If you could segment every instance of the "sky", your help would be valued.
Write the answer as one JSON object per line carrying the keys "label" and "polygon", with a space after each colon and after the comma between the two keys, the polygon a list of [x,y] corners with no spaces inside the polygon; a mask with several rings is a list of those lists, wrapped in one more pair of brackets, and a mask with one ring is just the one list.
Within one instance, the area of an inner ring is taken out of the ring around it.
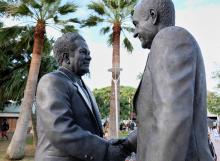
{"label": "sky", "polygon": [[[219,69],[220,71],[220,21],[217,20],[220,14],[220,0],[173,0],[176,10],[176,25],[183,27],[189,31],[195,38],[198,42],[200,46],[203,55],[205,66],[206,72],[207,86],[208,90],[212,91],[216,91],[216,80],[212,79],[212,73]],[[108,36],[99,35],[99,27],[88,28],[80,29],[79,33],[85,38],[89,47],[91,51],[92,60],[90,67],[90,76],[83,77],[84,79],[91,89],[98,88],[106,87],[111,85],[111,73],[107,70],[112,67],[112,48],[107,45],[106,41]],[[142,47],[138,39],[134,39],[132,35],[128,35],[129,39],[131,40],[134,47],[134,50],[132,54],[127,53],[125,49],[121,45],[121,66],[122,70],[120,80],[121,85],[131,86],[136,88],[140,81],[137,77],[139,73],[143,72],[146,62],[149,50],[140,48]],[[75,2],[81,7],[77,14],[80,19],[89,15],[86,5],[90,0],[83,0]],[[55,39],[62,35],[58,31],[52,28],[47,28],[47,32],[49,36]],[[8,19],[4,21],[9,25],[15,24],[14,20]]]}

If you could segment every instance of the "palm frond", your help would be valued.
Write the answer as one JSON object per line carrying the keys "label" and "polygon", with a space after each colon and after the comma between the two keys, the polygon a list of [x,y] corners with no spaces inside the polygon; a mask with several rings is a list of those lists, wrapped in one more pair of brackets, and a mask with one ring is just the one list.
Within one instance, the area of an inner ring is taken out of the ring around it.
{"label": "palm frond", "polygon": [[125,37],[123,41],[124,46],[130,54],[131,52],[132,54],[133,48],[133,47],[131,43],[127,37]]}
{"label": "palm frond", "polygon": [[122,29],[123,29],[130,33],[134,33],[134,30],[136,30],[132,27],[122,27]]}
{"label": "palm frond", "polygon": [[110,0],[110,4],[113,9],[118,9],[119,7],[119,3],[116,3],[119,1],[111,0]]}
{"label": "palm frond", "polygon": [[72,18],[67,20],[69,22],[76,23],[80,24],[82,22],[78,19],[76,18]]}
{"label": "palm frond", "polygon": [[105,34],[109,32],[110,32],[110,27],[108,25],[107,27],[103,27],[100,31],[100,33],[104,35]]}
{"label": "palm frond", "polygon": [[42,5],[41,5],[37,2],[35,0],[31,0],[30,3],[30,4],[33,8],[38,9],[42,8]]}
{"label": "palm frond", "polygon": [[100,15],[104,15],[105,13],[105,7],[103,3],[99,2],[93,2],[88,5],[88,9],[90,9],[94,11]]}
{"label": "palm frond", "polygon": [[48,4],[56,2],[58,0],[40,0],[44,3],[48,3]]}
{"label": "palm frond", "polygon": [[0,3],[0,13],[5,13],[7,8],[9,7],[9,4],[6,2],[1,0]]}
{"label": "palm frond", "polygon": [[122,10],[125,6],[126,8],[126,6],[128,3],[128,1],[127,0],[120,0],[119,4],[120,2],[120,7]]}
{"label": "palm frond", "polygon": [[58,0],[51,2],[43,0],[40,0],[43,2],[41,2],[43,7],[40,12],[40,14],[42,18],[47,20],[54,17],[56,14],[57,16],[58,9],[61,3],[61,0]]}
{"label": "palm frond", "polygon": [[77,10],[77,6],[75,4],[67,3],[62,6],[58,8],[58,10],[61,15],[65,15],[69,13],[74,12]]}
{"label": "palm frond", "polygon": [[110,33],[107,41],[107,45],[109,46],[112,46],[113,42],[113,33],[111,33],[111,35]]}
{"label": "palm frond", "polygon": [[14,11],[15,11],[12,15],[13,16],[19,15],[24,16],[32,15],[30,14],[33,12],[30,11],[26,4],[20,4],[22,5],[18,6],[17,11],[16,9],[16,7]]}
{"label": "palm frond", "polygon": [[11,39],[17,38],[16,37],[20,34],[21,34],[21,32],[27,27],[19,26],[14,26],[10,27],[0,28],[0,46],[4,45],[5,43]]}
{"label": "palm frond", "polygon": [[62,33],[73,32],[78,32],[78,30],[72,25],[67,25],[64,27],[65,28],[61,30]]}
{"label": "palm frond", "polygon": [[104,19],[97,16],[90,15],[90,17],[86,20],[83,21],[81,27],[84,27],[89,26],[87,27],[95,26],[99,23],[101,23],[105,20]]}

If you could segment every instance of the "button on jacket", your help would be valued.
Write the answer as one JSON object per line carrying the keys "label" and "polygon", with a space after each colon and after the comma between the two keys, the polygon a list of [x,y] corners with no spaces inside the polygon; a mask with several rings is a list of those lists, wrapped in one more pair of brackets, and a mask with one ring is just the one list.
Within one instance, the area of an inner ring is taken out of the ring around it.
{"label": "button on jacket", "polygon": [[87,161],[91,160],[98,161],[103,161],[107,150],[108,142],[102,138],[103,136],[103,131],[99,111],[94,97],[91,91],[86,86],[88,97],[76,81],[77,79],[75,75],[65,68],[61,67],[56,71],[45,75],[41,79],[38,85],[36,98],[37,106],[37,119],[38,141],[35,157],[35,161]]}

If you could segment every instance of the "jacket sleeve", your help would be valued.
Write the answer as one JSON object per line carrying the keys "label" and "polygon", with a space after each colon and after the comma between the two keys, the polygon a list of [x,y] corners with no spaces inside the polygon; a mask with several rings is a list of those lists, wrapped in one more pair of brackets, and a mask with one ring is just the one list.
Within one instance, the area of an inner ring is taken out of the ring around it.
{"label": "jacket sleeve", "polygon": [[90,160],[103,161],[105,156],[108,145],[108,142],[99,136],[95,135],[90,132],[83,129],[76,124],[72,114],[70,97],[73,89],[68,87],[68,84],[64,82],[61,78],[54,74],[48,74],[41,79],[38,86],[36,98],[38,108],[39,112],[39,116],[47,138],[54,146],[69,155],[80,159],[81,160]]}
{"label": "jacket sleeve", "polygon": [[197,53],[195,53],[196,49],[195,41],[189,33],[183,29],[179,28],[180,29],[165,29],[165,31],[157,35],[155,43],[152,44],[151,53],[149,59],[149,66],[152,78],[153,94],[153,102],[155,109],[153,113],[155,120],[152,128],[153,134],[151,139],[152,147],[147,155],[153,155],[149,158],[157,158],[156,161],[185,161],[193,122],[193,110],[196,70]]}

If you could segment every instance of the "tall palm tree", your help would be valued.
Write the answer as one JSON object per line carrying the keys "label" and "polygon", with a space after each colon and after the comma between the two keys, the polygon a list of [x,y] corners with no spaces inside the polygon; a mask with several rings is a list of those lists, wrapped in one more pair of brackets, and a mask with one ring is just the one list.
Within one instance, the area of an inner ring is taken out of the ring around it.
{"label": "tall palm tree", "polygon": [[43,51],[44,38],[46,30],[45,31],[46,26],[50,26],[52,23],[65,26],[64,29],[71,27],[73,30],[74,26],[69,23],[79,23],[78,19],[74,18],[63,20],[58,19],[60,16],[64,16],[68,14],[76,11],[77,7],[74,3],[68,3],[62,4],[60,0],[21,0],[14,3],[11,1],[9,2],[4,0],[0,0],[0,12],[14,17],[23,17],[28,18],[35,23],[34,40],[32,56],[28,77],[27,82],[24,93],[24,97],[21,106],[21,110],[18,122],[16,128],[15,132],[7,150],[7,157],[11,159],[20,159],[24,157],[24,152],[25,142],[27,134],[28,126],[31,114],[31,109],[33,102],[35,94],[38,77],[41,61],[42,49]]}
{"label": "tall palm tree", "polygon": [[88,5],[88,9],[93,10],[94,14],[92,13],[83,23],[82,27],[88,26],[89,27],[96,26],[101,23],[105,26],[100,29],[101,34],[105,34],[109,33],[108,44],[113,46],[112,65],[112,70],[111,68],[112,76],[111,88],[110,111],[110,137],[114,138],[118,136],[118,122],[119,104],[119,98],[120,84],[119,80],[120,72],[120,37],[122,32],[124,37],[123,43],[128,52],[133,52],[133,47],[131,43],[124,33],[124,31],[133,32],[133,28],[130,27],[129,23],[127,23],[131,16],[131,11],[132,13],[135,3],[136,5],[137,0],[102,0],[99,2],[92,2]]}

